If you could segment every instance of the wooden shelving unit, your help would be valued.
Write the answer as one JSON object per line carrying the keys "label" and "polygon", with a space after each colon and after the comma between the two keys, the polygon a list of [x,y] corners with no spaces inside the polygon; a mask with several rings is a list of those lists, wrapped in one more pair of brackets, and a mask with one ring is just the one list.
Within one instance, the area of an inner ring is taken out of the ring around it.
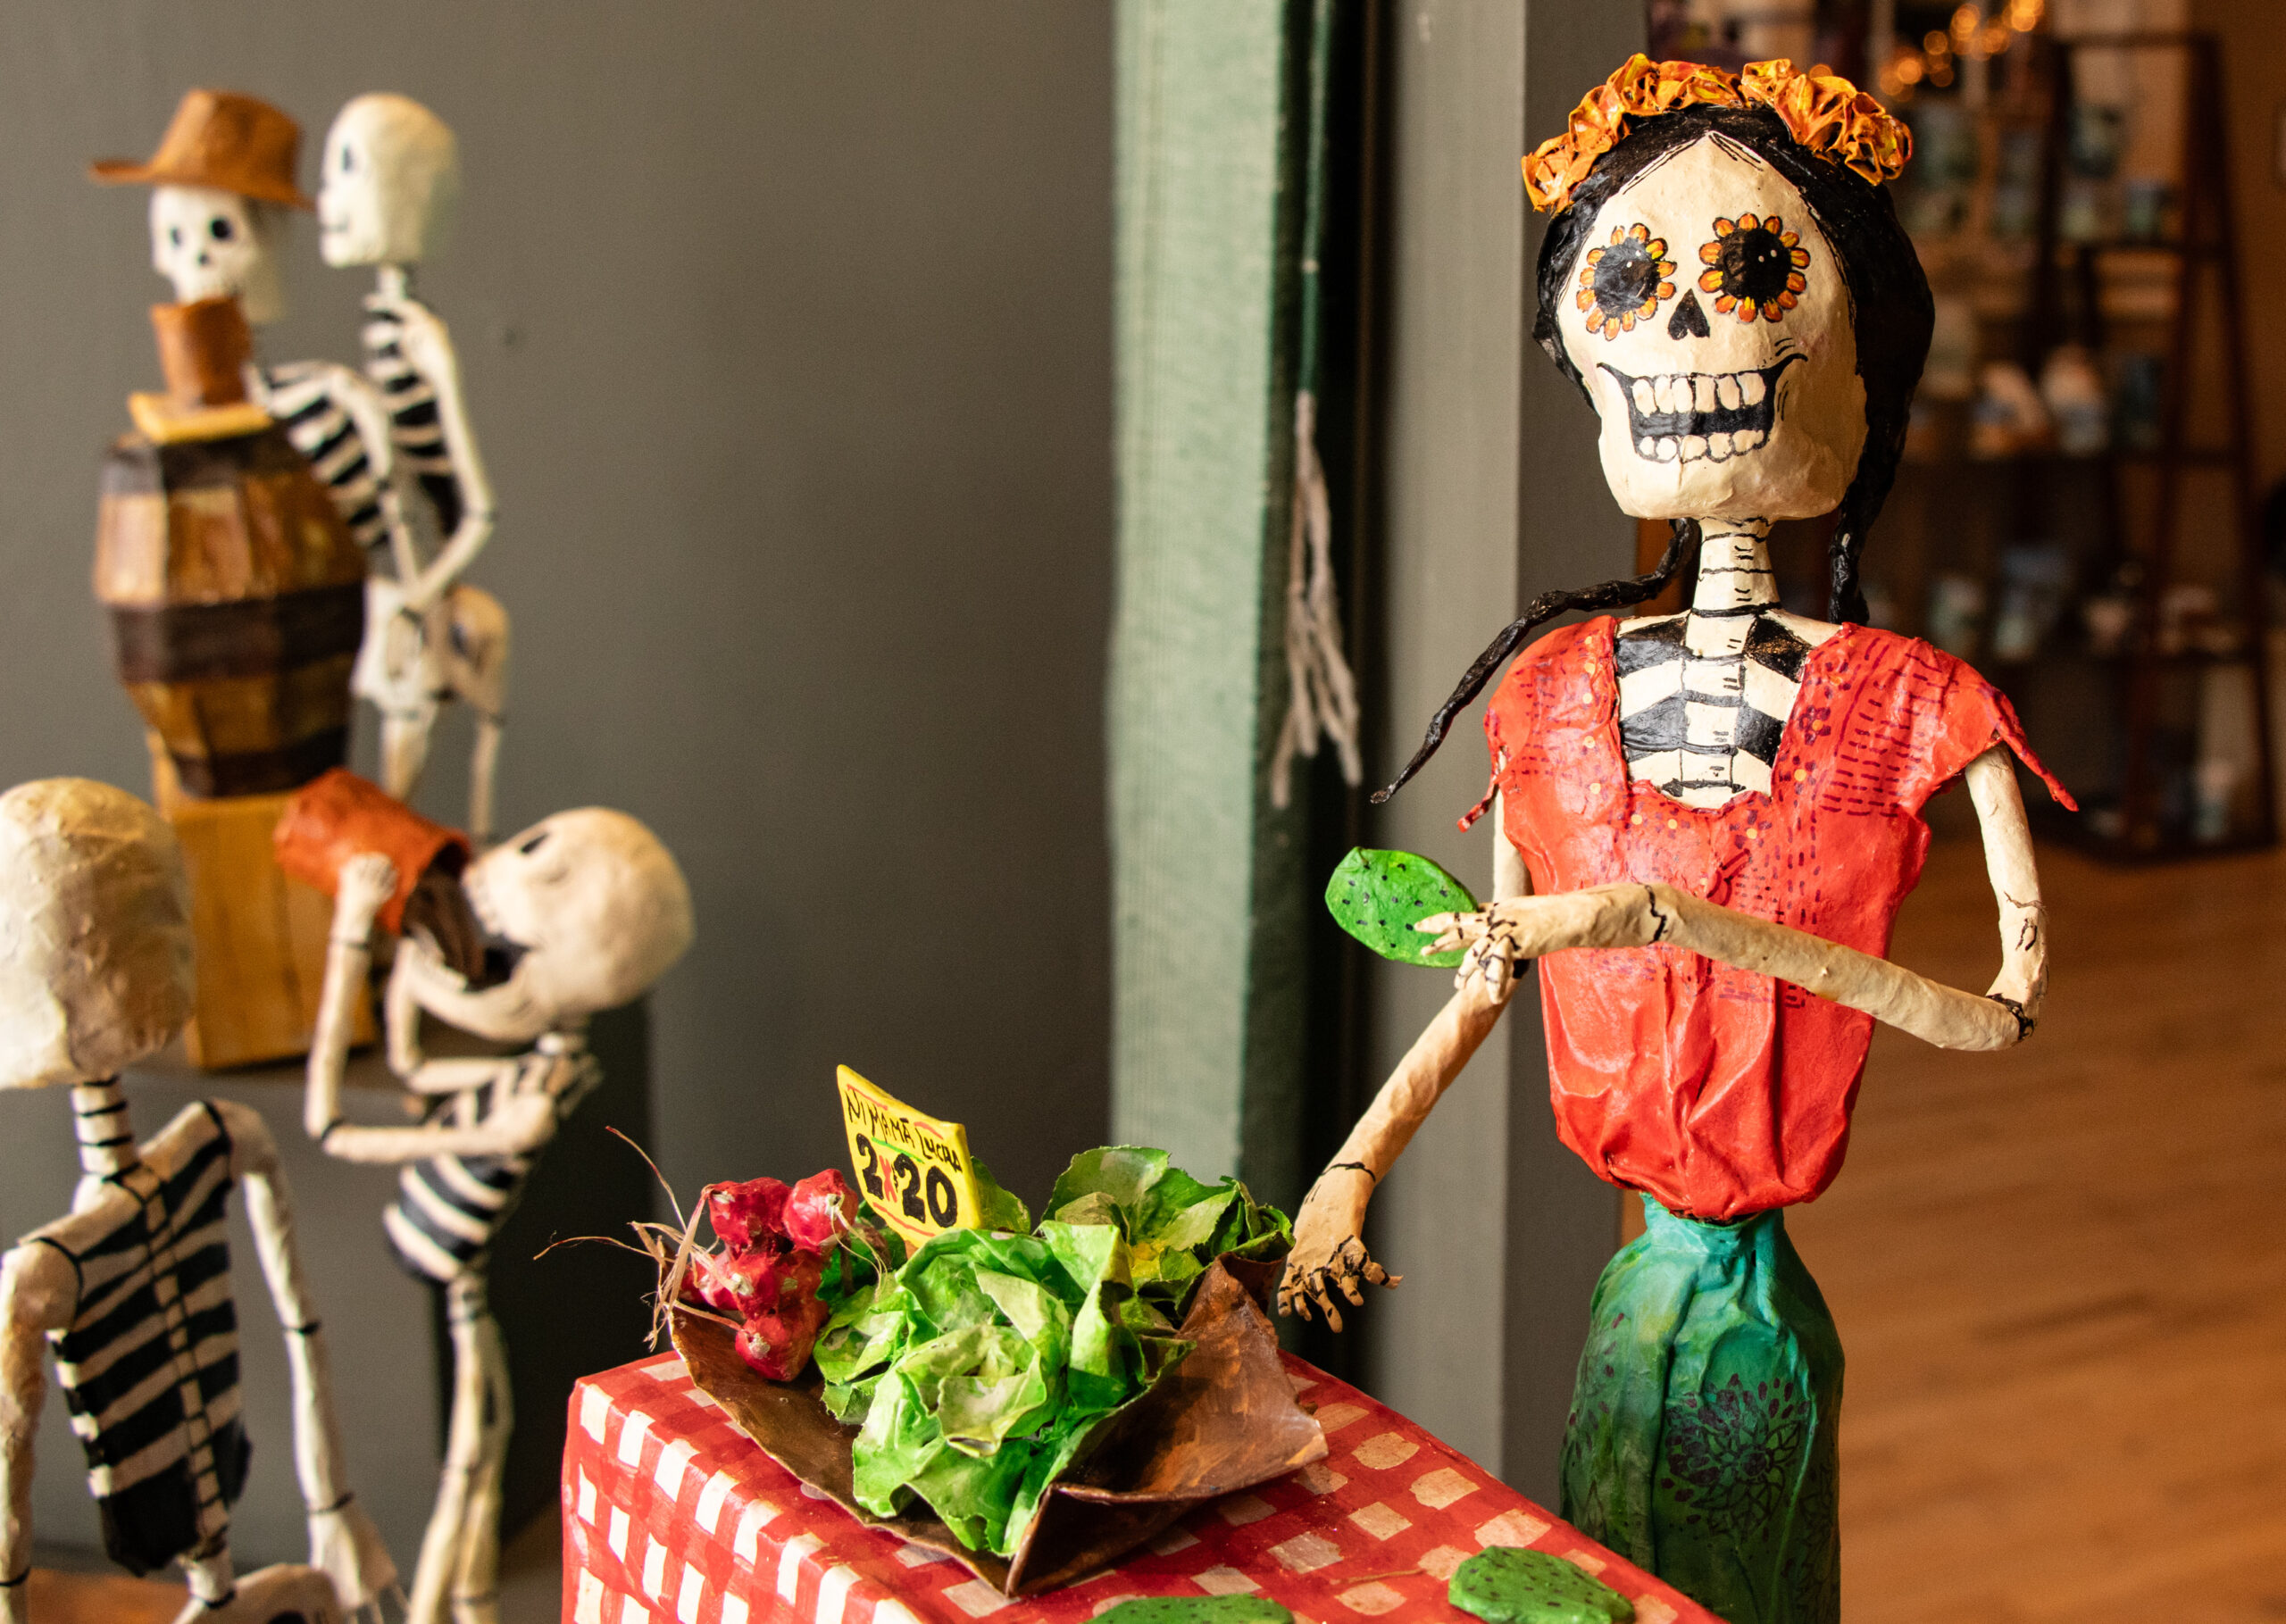
{"label": "wooden shelving unit", "polygon": [[[2049,112],[2043,146],[2034,278],[2023,336],[2024,365],[2032,373],[2058,343],[2074,340],[2098,354],[2109,346],[2101,287],[2106,257],[2123,254],[2166,255],[2173,271],[2156,448],[2116,450],[2088,460],[2088,471],[2104,481],[2114,548],[2142,564],[2135,618],[2122,662],[2125,688],[2116,820],[2076,831],[2107,855],[2146,858],[2266,846],[2277,838],[2264,575],[2258,526],[2236,231],[2231,194],[2224,78],[2218,41],[2198,33],[2136,33],[2047,41]],[[2066,244],[2060,235],[2065,164],[2082,59],[2091,52],[2171,53],[2182,62],[2184,122],[2176,185],[2178,225],[2152,240],[2108,237]],[[2158,738],[2171,673],[2243,663],[2249,672],[2255,775],[2249,805],[2226,831],[2195,837],[2164,813],[2170,798]],[[2162,634],[2165,604],[2184,558],[2188,476],[2210,474],[2227,480],[2224,579],[2237,590],[2222,618],[2236,649],[2169,648]],[[2193,396],[2216,390],[2224,405],[2221,438],[2192,439]],[[2129,469],[2146,469],[2156,484],[2144,524],[2132,527],[2122,479]],[[2220,346],[2202,346],[2201,324],[2211,299]]]}
{"label": "wooden shelving unit", "polygon": [[[2223,61],[2215,41],[2199,33],[2138,33],[2025,39],[2007,94],[1980,112],[1985,167],[1965,231],[1923,247],[1934,282],[1976,312],[1982,361],[2012,360],[2036,380],[2060,345],[2080,345],[2117,378],[2134,354],[2157,365],[2157,408],[2140,443],[2122,444],[2115,412],[2107,450],[2076,455],[2037,449],[2003,457],[1970,456],[1967,406],[1932,402],[1869,557],[1890,570],[1906,629],[1923,631],[1920,609],[1940,573],[1982,581],[1988,605],[2004,598],[2002,555],[2011,548],[2061,546],[2072,569],[2065,615],[2029,657],[1999,658],[1988,645],[1965,653],[2018,702],[2035,739],[2087,806],[2086,815],[2048,814],[2042,830],[2117,860],[2145,861],[2269,846],[2277,839],[2265,612],[2236,235],[2229,191]],[[2065,217],[2073,175],[2070,151],[2089,58],[2169,58],[2179,67],[2182,117],[2167,204],[2150,236],[2071,230]],[[2037,144],[2036,198],[2029,239],[1983,237],[1998,153],[2010,142]],[[2082,624],[2087,599],[2132,594],[2125,633],[2105,647]],[[2175,589],[2192,584],[2215,593],[2215,613],[2186,632]],[[2234,788],[2201,789],[2201,774],[2235,769]]]}

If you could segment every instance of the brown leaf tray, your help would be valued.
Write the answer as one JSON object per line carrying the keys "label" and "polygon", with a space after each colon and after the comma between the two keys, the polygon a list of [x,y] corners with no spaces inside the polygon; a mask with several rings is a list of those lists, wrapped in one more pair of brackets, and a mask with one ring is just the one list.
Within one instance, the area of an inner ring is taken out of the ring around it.
{"label": "brown leaf tray", "polygon": [[672,1336],[697,1387],[717,1403],[772,1458],[864,1522],[947,1553],[1010,1597],[1032,1595],[1083,1578],[1111,1565],[1204,1502],[1260,1484],[1324,1457],[1329,1449],[1319,1424],[1295,1399],[1264,1305],[1280,1266],[1226,1256],[1209,1266],[1181,1330],[1197,1345],[1150,1391],[1107,1420],[1079,1461],[1053,1487],[1012,1559],[970,1550],[931,1516],[880,1518],[854,1503],[852,1447],[859,1428],[836,1421],[822,1403],[822,1379],[813,1369],[795,1383],[774,1383],[757,1375],[737,1355],[728,1327],[692,1314],[676,1313]]}

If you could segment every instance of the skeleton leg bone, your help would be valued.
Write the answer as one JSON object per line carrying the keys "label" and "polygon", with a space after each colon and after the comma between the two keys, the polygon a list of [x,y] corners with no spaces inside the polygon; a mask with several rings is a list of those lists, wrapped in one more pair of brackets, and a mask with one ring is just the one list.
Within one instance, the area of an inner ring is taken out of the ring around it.
{"label": "skeleton leg bone", "polygon": [[[489,1313],[482,1276],[466,1273],[446,1287],[446,1309],[455,1357],[455,1379],[446,1454],[438,1498],[423,1539],[408,1616],[411,1624],[491,1624],[496,1618],[496,1527],[482,1547],[472,1550],[473,1521],[486,1508],[496,1512],[497,1478],[506,1440],[505,1362],[494,1368],[501,1345],[497,1327]],[[502,1406],[499,1425],[489,1425],[487,1411],[496,1401]]]}
{"label": "skeleton leg bone", "polygon": [[469,1520],[451,1590],[453,1624],[498,1624],[499,1531],[505,1456],[513,1425],[513,1401],[503,1337],[496,1319],[486,1310],[475,1324],[476,1349],[485,1386],[481,1462],[471,1488]]}

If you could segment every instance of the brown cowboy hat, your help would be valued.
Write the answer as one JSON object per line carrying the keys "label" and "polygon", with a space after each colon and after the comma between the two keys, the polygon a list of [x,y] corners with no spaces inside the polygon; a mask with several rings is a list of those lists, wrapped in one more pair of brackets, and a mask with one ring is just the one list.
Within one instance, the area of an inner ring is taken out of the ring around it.
{"label": "brown cowboy hat", "polygon": [[186,94],[150,162],[142,164],[125,159],[98,160],[89,166],[92,178],[105,184],[144,183],[213,187],[260,201],[308,209],[315,204],[297,188],[295,178],[300,132],[297,123],[277,108],[256,98],[232,92],[193,88]]}

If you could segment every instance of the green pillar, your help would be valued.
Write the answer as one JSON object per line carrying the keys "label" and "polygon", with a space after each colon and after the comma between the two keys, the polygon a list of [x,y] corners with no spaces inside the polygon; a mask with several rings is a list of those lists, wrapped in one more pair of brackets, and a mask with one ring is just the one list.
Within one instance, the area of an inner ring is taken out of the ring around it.
{"label": "green pillar", "polygon": [[1281,620],[1291,473],[1300,145],[1311,8],[1306,0],[1120,0],[1117,43],[1117,275],[1119,553],[1109,706],[1114,931],[1114,1136],[1160,1146],[1200,1177],[1239,1170],[1266,1195],[1290,1200],[1300,1186],[1297,1142],[1306,890],[1299,851],[1306,796],[1283,813],[1270,807],[1266,766],[1286,705]]}

